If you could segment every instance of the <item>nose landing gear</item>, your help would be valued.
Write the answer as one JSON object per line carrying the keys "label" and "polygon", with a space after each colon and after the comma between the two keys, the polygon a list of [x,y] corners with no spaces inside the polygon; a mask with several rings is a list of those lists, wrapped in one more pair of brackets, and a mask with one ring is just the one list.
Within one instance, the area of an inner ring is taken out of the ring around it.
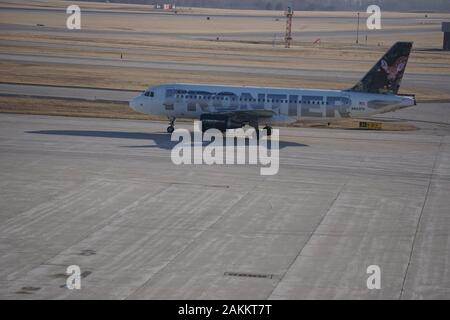
{"label": "nose landing gear", "polygon": [[172,133],[174,132],[174,123],[176,119],[177,118],[170,118],[169,127],[167,127],[167,132],[171,134]]}

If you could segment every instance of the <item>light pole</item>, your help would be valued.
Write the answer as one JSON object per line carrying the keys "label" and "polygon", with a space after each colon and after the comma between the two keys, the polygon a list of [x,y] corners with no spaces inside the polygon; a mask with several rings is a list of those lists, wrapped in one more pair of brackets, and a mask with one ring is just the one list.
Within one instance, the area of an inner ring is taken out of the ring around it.
{"label": "light pole", "polygon": [[360,18],[360,14],[358,11],[357,16],[357,31],[356,40],[356,44],[360,43],[359,42],[359,26]]}

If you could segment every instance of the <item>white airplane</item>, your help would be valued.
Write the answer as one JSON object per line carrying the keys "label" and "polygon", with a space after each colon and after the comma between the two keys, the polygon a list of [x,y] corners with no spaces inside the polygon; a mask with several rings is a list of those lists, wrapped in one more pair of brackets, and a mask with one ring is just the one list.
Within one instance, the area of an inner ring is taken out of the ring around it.
{"label": "white airplane", "polygon": [[415,97],[411,95],[399,95],[398,92],[412,46],[412,42],[397,42],[386,53],[355,86],[346,90],[321,90],[311,89],[233,86],[177,83],[160,85],[148,88],[141,94],[130,101],[130,107],[136,111],[147,114],[167,116],[170,122],[167,132],[173,133],[175,118],[182,118],[201,119],[203,132],[210,128],[215,128],[224,132],[228,129],[240,128],[247,124],[254,127],[257,133],[260,124],[264,125],[268,135],[271,135],[271,124],[288,124],[303,119],[330,121],[337,118],[364,117],[408,107],[416,104]]}

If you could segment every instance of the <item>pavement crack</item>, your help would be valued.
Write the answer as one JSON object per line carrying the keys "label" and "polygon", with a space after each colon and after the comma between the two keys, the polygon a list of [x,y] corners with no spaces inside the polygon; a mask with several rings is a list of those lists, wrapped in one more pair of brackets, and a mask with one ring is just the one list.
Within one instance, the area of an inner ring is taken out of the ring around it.
{"label": "pavement crack", "polygon": [[273,295],[276,289],[281,282],[294,264],[301,255],[301,254],[310,241],[313,235],[317,233],[317,230],[324,220],[334,205],[350,179],[343,184],[337,193],[335,197],[331,202],[327,210],[323,216],[321,218],[317,224],[312,232],[310,232],[308,237],[303,246],[289,265],[286,270],[279,278],[276,284],[268,295],[267,298],[268,299]]}
{"label": "pavement crack", "polygon": [[429,180],[427,188],[421,210],[416,227],[409,257],[408,263],[406,268],[404,277],[402,282],[402,286],[399,297],[400,301],[403,297],[407,276],[411,264],[417,237],[419,230],[420,224],[423,214],[425,206],[427,202],[430,189],[433,178],[436,165],[439,158],[439,154],[440,154],[444,136],[442,136],[435,156],[433,166],[431,172],[429,176]]}

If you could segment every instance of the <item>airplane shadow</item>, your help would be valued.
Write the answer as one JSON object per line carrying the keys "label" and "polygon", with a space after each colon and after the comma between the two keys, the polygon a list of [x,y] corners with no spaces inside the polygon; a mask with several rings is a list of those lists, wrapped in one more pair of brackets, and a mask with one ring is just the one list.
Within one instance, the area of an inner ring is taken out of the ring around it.
{"label": "airplane shadow", "polygon": [[[68,136],[89,137],[121,139],[144,140],[152,140],[156,145],[144,145],[122,146],[128,148],[150,148],[171,149],[180,142],[176,141],[171,141],[169,134],[164,132],[150,133],[133,132],[111,131],[81,130],[40,130],[36,131],[26,131],[26,133],[39,134],[53,135]],[[279,140],[279,147],[281,149],[287,147],[306,147],[307,145],[295,142]],[[203,146],[207,145],[211,142],[203,142]],[[248,139],[245,144],[248,145]]]}

